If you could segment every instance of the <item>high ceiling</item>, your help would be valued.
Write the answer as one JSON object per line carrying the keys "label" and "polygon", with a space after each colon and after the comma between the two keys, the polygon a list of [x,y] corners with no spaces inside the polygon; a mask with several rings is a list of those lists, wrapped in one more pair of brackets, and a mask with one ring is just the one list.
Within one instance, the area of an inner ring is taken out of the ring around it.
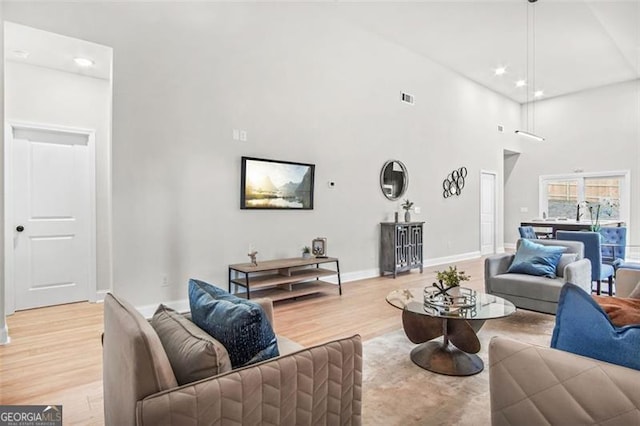
{"label": "high ceiling", "polygon": [[[433,60],[479,83],[520,103],[533,100],[534,80],[536,89],[544,90],[544,98],[551,97],[609,84],[636,79],[640,76],[640,0],[607,0],[595,1],[573,0],[541,0],[531,5],[525,0],[479,1],[460,1],[450,0],[400,3],[389,2],[340,4],[340,14],[346,19],[408,49]],[[526,88],[515,88],[515,81],[528,78]],[[496,77],[494,70],[500,66],[508,67],[504,75]]]}
{"label": "high ceiling", "polygon": [[[400,46],[432,60],[511,99],[521,103],[533,100],[533,90],[544,90],[544,99],[586,89],[640,78],[640,0],[541,0],[532,4],[525,0],[478,0],[466,1],[448,0],[416,2],[327,2],[328,9],[352,25],[358,26]],[[7,60],[26,61],[13,53],[17,50],[29,51],[28,63],[109,79],[111,73],[111,48],[6,22],[5,53]],[[77,55],[94,59],[95,66],[83,69],[79,68],[72,61]],[[494,69],[506,65],[506,74],[496,77]],[[526,78],[528,85],[516,88],[515,81]]]}
{"label": "high ceiling", "polygon": [[[111,73],[111,67],[112,49],[104,46],[77,39],[56,34],[9,22],[5,22],[5,57],[7,61],[20,62],[103,79],[110,79]],[[80,67],[73,60],[79,57],[92,60],[94,64],[88,67]]]}

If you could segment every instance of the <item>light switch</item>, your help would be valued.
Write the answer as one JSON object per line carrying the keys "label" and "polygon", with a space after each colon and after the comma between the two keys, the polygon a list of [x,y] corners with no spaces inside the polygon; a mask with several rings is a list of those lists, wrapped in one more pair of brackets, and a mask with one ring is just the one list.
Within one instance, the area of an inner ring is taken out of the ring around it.
{"label": "light switch", "polygon": [[421,210],[421,208],[419,207],[415,207],[414,210],[416,214],[420,214]]}
{"label": "light switch", "polygon": [[521,207],[520,210],[521,213],[528,213],[528,207]]}

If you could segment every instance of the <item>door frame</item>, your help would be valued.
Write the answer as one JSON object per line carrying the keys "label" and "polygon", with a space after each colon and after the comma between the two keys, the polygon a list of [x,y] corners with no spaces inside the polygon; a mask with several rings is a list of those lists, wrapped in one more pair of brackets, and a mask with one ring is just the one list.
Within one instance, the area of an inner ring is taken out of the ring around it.
{"label": "door frame", "polygon": [[97,302],[97,275],[96,194],[97,190],[96,179],[95,130],[57,125],[15,121],[6,121],[5,126],[4,163],[4,214],[5,220],[4,227],[5,275],[4,273],[6,315],[15,313],[14,253],[13,245],[15,218],[14,220],[13,173],[13,159],[14,129],[20,129],[77,134],[86,136],[89,162],[89,178],[91,182],[89,200],[89,263],[87,290],[87,299],[91,302]]}
{"label": "door frame", "polygon": [[483,190],[482,179],[483,175],[491,175],[494,177],[493,192],[494,207],[493,216],[493,224],[494,224],[492,237],[493,241],[493,254],[498,253],[497,238],[497,223],[498,209],[497,188],[498,174],[496,171],[481,169],[479,175],[480,180],[479,183],[480,190],[479,207],[479,250],[481,255],[483,255],[482,250],[482,212]]}

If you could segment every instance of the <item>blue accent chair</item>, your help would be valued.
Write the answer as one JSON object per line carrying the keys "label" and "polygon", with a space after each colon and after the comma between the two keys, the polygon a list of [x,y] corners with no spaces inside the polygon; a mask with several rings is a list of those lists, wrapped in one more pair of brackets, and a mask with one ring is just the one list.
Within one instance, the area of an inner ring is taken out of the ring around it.
{"label": "blue accent chair", "polygon": [[536,239],[538,238],[534,229],[532,226],[522,226],[518,228],[520,235],[521,238],[528,239]]}
{"label": "blue accent chair", "polygon": [[626,256],[626,245],[627,227],[604,227],[599,230],[602,237],[602,251],[603,263],[610,264],[616,269],[623,263]]}
{"label": "blue accent chair", "polygon": [[597,284],[596,292],[599,296],[601,293],[601,283],[604,279],[608,280],[609,288],[608,294],[613,295],[613,280],[614,270],[613,265],[603,264],[602,260],[601,239],[600,233],[596,232],[570,231],[557,231],[556,236],[557,240],[581,241],[584,245],[585,251],[585,258],[590,260],[591,264],[592,278]]}

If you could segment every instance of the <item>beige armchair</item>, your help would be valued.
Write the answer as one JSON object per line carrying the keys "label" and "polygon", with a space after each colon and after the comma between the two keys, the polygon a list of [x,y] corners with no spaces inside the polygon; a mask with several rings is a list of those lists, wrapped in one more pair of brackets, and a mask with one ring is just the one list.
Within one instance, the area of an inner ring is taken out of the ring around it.
{"label": "beige armchair", "polygon": [[640,287],[640,270],[636,269],[627,268],[623,266],[616,271],[615,285],[616,291],[616,297],[628,297],[636,287]]}
{"label": "beige armchair", "polygon": [[640,371],[580,356],[555,349],[539,347],[495,336],[489,344],[489,360],[491,419],[493,426],[548,425],[591,425],[624,426],[640,424]]}
{"label": "beige armchair", "polygon": [[258,425],[357,425],[361,425],[362,348],[360,336],[354,336],[299,351],[257,364],[184,385],[178,386],[169,361],[158,336],[149,323],[127,302],[107,293],[104,310],[103,375],[105,424],[114,426],[141,425],[179,425],[184,426],[201,424]]}

